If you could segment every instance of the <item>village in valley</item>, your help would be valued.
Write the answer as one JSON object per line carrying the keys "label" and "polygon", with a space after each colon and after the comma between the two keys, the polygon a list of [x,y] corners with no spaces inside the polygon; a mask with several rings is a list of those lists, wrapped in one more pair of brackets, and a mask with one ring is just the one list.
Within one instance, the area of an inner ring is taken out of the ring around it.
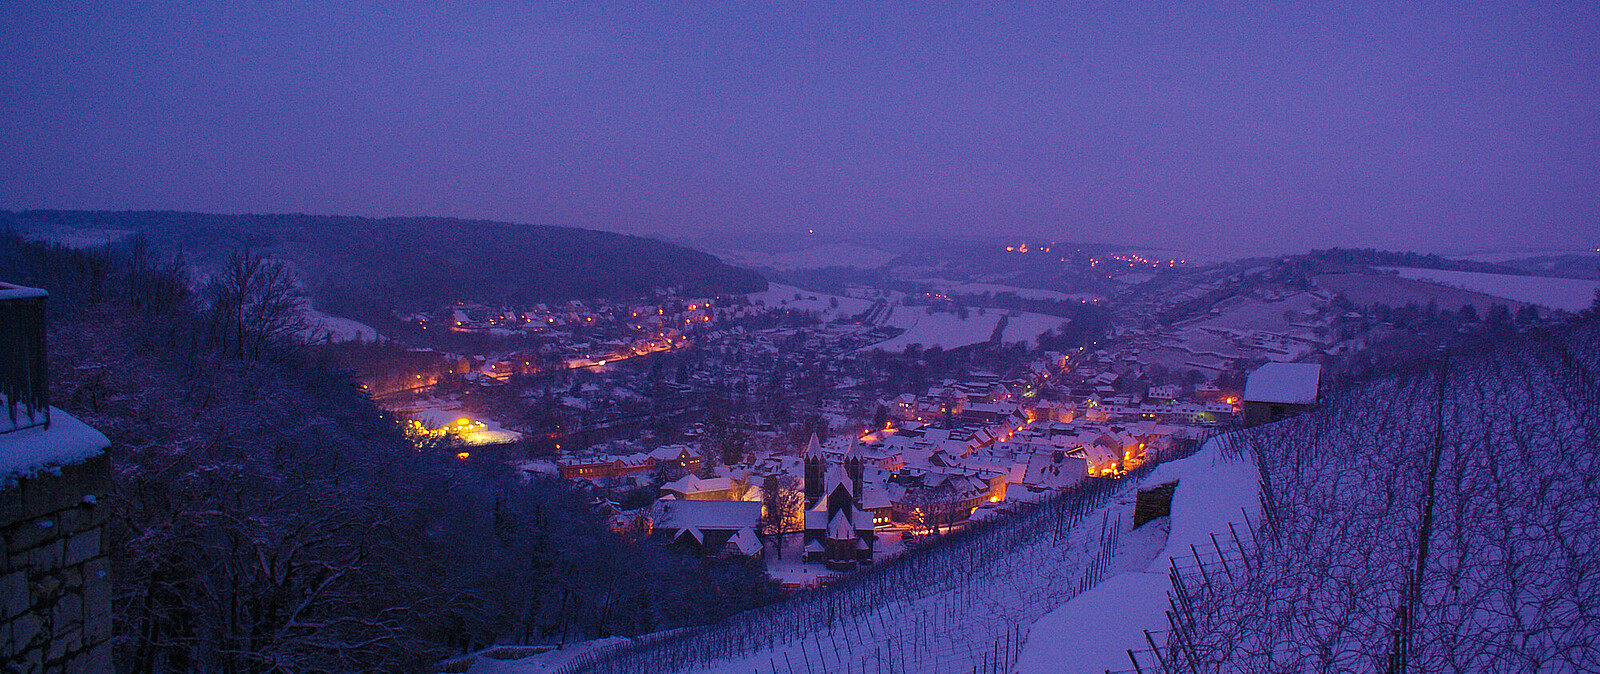
{"label": "village in valley", "polygon": [[[926,265],[885,272],[877,285],[850,280],[820,292],[775,282],[763,293],[692,298],[665,288],[643,302],[578,301],[513,308],[466,302],[434,311],[396,316],[410,343],[445,344],[480,356],[390,342],[349,346],[363,358],[362,377],[377,403],[405,418],[418,442],[472,461],[503,461],[527,476],[555,476],[584,486],[615,535],[644,536],[700,555],[749,559],[785,588],[814,587],[1094,480],[1116,480],[1141,466],[1188,453],[1211,434],[1246,421],[1246,406],[1274,419],[1287,400],[1315,399],[1325,364],[1341,377],[1395,335],[1411,333],[1381,301],[1351,302],[1352,281],[1389,286],[1382,299],[1413,309],[1452,289],[1417,286],[1393,275],[1297,257],[1207,264],[1128,253],[1060,255],[1046,262],[1064,269],[1055,290],[1025,287],[1004,266],[1051,249],[1022,245],[995,252],[1000,270],[929,279]],[[1481,296],[1485,317],[1444,321],[1444,329],[1470,331],[1498,314],[1525,327],[1542,317],[1531,305]]]}

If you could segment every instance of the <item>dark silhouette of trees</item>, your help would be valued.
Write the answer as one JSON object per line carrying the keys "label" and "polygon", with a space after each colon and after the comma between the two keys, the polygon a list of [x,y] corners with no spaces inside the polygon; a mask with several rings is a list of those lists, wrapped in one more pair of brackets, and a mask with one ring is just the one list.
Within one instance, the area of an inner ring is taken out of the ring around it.
{"label": "dark silhouette of trees", "polygon": [[53,400],[107,434],[115,467],[107,548],[112,551],[117,660],[123,672],[426,672],[438,659],[501,641],[554,642],[699,624],[770,601],[776,596],[761,571],[743,563],[691,557],[635,534],[613,534],[586,494],[555,478],[526,479],[495,459],[457,459],[458,448],[442,441],[412,442],[395,419],[377,410],[347,371],[327,368],[297,344],[295,283],[282,263],[252,254],[234,255],[200,291],[190,292],[182,265],[139,248],[87,252],[28,242],[0,231],[0,277],[51,291],[49,359]]}

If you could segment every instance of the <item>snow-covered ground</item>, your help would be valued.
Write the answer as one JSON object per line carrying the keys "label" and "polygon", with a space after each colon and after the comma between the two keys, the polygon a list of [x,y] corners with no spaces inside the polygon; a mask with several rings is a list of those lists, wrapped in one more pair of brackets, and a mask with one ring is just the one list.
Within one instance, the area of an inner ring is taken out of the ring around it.
{"label": "snow-covered ground", "polygon": [[49,427],[37,426],[0,434],[0,486],[12,485],[17,479],[33,477],[41,472],[59,471],[62,466],[77,464],[100,455],[110,444],[105,435],[65,412],[51,407]]}
{"label": "snow-covered ground", "polygon": [[758,293],[752,293],[747,296],[752,303],[762,304],[769,308],[784,309],[799,311],[818,312],[824,321],[829,321],[839,318],[859,315],[871,307],[873,302],[868,300],[805,290],[792,286],[770,282],[768,290]]}
{"label": "snow-covered ground", "polygon": [[430,428],[440,428],[451,424],[462,418],[466,418],[484,423],[484,428],[457,433],[466,445],[485,445],[515,442],[521,438],[521,433],[504,428],[498,421],[465,411],[455,402],[435,399],[421,402],[418,408],[410,412],[409,416]]}
{"label": "snow-covered ground", "polygon": [[[1262,550],[1202,565],[1176,551],[1183,584],[1182,630],[1156,637],[1166,662],[1201,663],[1197,671],[1385,671],[1401,634],[1406,671],[1539,672],[1600,671],[1597,621],[1588,607],[1600,604],[1593,552],[1600,548],[1600,502],[1594,495],[1600,472],[1600,429],[1596,401],[1600,399],[1600,327],[1579,322],[1544,334],[1502,339],[1394,377],[1329,391],[1316,411],[1229,435],[1231,447],[1262,462],[1273,513],[1240,532],[1240,547],[1265,546]],[[1416,607],[1402,633],[1396,619],[1408,605]],[[1225,549],[1232,532],[1217,532]]]}
{"label": "snow-covered ground", "polygon": [[1577,279],[1510,275],[1414,268],[1389,267],[1407,279],[1424,280],[1513,300],[1574,312],[1587,309],[1594,300],[1596,289],[1600,287],[1600,281]]}
{"label": "snow-covered ground", "polygon": [[351,319],[335,316],[308,307],[305,311],[306,317],[311,326],[308,338],[317,341],[325,340],[335,343],[358,341],[363,342],[377,342],[380,335],[375,328]]}
{"label": "snow-covered ground", "polygon": [[[1230,535],[1229,523],[1244,526],[1246,510],[1254,522],[1259,520],[1259,473],[1253,461],[1224,459],[1221,440],[1213,439],[1192,457],[1157,467],[1143,482],[1150,486],[1176,481],[1163,549],[1149,559],[1148,566],[1117,575],[1050,612],[1033,625],[1015,671],[1019,673],[1096,672],[1124,670],[1132,666],[1126,651],[1146,649],[1144,630],[1155,632],[1167,629],[1165,613],[1168,607],[1169,574],[1173,559],[1193,555],[1193,550],[1213,547],[1212,533],[1226,540]],[[1158,520],[1146,524],[1142,529],[1156,525]]]}
{"label": "snow-covered ground", "polygon": [[[995,327],[1004,312],[997,310],[989,310],[980,315],[977,310],[970,310],[967,318],[963,319],[953,313],[943,312],[929,314],[923,306],[895,306],[886,324],[906,330],[901,335],[869,347],[890,352],[903,351],[909,344],[920,344],[925,348],[936,346],[949,349],[986,342],[992,336]],[[1017,316],[1011,316],[1002,337],[1004,341],[1033,341],[1039,334],[1059,326],[1065,319],[1041,314],[1023,313]]]}
{"label": "snow-covered ground", "polygon": [[[927,313],[926,307],[895,304],[880,321],[880,325],[905,330],[902,334],[866,348],[895,352],[903,351],[908,344],[919,344],[926,348],[937,346],[948,349],[986,342],[993,334],[996,324],[1006,311],[992,309],[981,312],[972,308],[965,320],[950,312]],[[750,301],[770,308],[817,312],[823,321],[858,316],[874,306],[872,300],[815,292],[773,282],[766,291],[747,295]],[[1036,313],[1023,313],[1010,317],[1002,337],[1004,341],[1032,341],[1040,334],[1059,326],[1065,319]]]}
{"label": "snow-covered ground", "polygon": [[593,650],[616,646],[631,641],[623,637],[606,638],[567,644],[559,649],[554,649],[520,658],[497,658],[499,648],[490,648],[473,655],[472,665],[467,671],[471,674],[547,674],[553,672],[566,665],[574,659]]}

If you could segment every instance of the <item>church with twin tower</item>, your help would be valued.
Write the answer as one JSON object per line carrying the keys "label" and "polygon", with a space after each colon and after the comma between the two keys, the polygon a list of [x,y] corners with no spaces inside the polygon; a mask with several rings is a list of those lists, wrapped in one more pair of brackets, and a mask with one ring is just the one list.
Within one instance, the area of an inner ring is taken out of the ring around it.
{"label": "church with twin tower", "polygon": [[851,571],[872,561],[875,539],[872,513],[860,507],[864,488],[864,459],[858,442],[852,438],[841,464],[829,465],[817,436],[812,435],[804,452],[806,511],[804,537],[804,559],[809,562],[820,562],[833,571]]}

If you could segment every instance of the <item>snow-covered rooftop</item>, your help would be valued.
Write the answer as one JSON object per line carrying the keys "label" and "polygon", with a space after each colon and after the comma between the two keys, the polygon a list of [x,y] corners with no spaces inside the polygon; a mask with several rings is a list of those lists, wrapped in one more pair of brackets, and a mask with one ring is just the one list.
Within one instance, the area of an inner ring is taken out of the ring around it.
{"label": "snow-covered rooftop", "polygon": [[1321,368],[1320,364],[1306,363],[1268,363],[1250,374],[1246,383],[1244,399],[1248,402],[1282,403],[1289,404],[1313,404],[1317,398]]}
{"label": "snow-covered rooftop", "polygon": [[34,298],[40,298],[47,297],[48,293],[44,290],[35,288],[0,282],[0,300]]}
{"label": "snow-covered rooftop", "polygon": [[8,484],[19,478],[35,477],[41,471],[79,463],[100,455],[110,443],[105,435],[59,409],[51,408],[49,427],[41,426],[0,434],[0,485]]}
{"label": "snow-covered rooftop", "polygon": [[753,501],[685,500],[658,501],[657,505],[659,516],[655,525],[663,528],[713,530],[733,530],[757,526],[761,515],[762,503]]}

